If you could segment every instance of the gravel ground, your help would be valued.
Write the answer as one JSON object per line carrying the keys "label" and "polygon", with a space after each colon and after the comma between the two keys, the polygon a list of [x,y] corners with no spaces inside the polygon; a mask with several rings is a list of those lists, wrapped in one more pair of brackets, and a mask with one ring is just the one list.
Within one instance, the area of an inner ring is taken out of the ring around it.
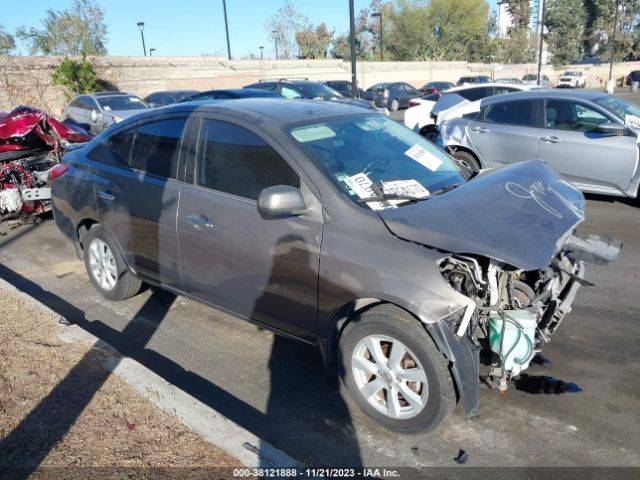
{"label": "gravel ground", "polygon": [[154,472],[154,479],[166,472],[167,478],[176,478],[176,469],[180,468],[179,478],[194,478],[203,475],[202,467],[217,467],[206,471],[206,478],[226,478],[230,468],[241,467],[239,462],[186,427],[174,416],[156,407],[118,377],[112,375],[106,364],[115,361],[111,352],[83,342],[67,343],[60,338],[66,327],[58,323],[57,317],[42,310],[11,288],[0,285],[2,304],[0,311],[0,449],[0,478],[4,472],[15,473],[21,471],[34,474],[35,478],[52,476],[52,467],[65,467],[64,478],[74,471],[79,474],[84,466],[93,478],[100,470],[111,478],[120,476],[114,467],[127,467],[121,471],[123,477],[130,475],[133,469],[161,469]]}

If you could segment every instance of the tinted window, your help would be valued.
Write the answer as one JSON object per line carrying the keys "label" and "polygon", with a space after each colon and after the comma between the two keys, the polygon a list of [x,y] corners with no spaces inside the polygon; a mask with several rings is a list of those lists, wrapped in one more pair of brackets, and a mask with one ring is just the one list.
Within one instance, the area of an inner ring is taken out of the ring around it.
{"label": "tinted window", "polygon": [[187,119],[181,118],[179,119],[169,119],[142,125],[137,128],[130,163],[131,168],[164,178],[176,178],[181,141]]}
{"label": "tinted window", "polygon": [[474,101],[487,97],[485,96],[490,96],[490,91],[493,90],[489,87],[480,87],[476,88],[473,88],[456,92],[457,94],[470,101]]}
{"label": "tinted window", "polygon": [[546,124],[547,128],[585,132],[594,130],[602,123],[609,121],[609,118],[597,111],[582,104],[570,101],[560,100],[548,100],[546,106]]}
{"label": "tinted window", "polygon": [[517,89],[509,87],[496,86],[498,87],[492,87],[492,95],[496,95],[513,92],[517,90]]}
{"label": "tinted window", "polygon": [[126,95],[117,95],[111,96],[100,97],[99,102],[101,106],[104,110],[123,110],[142,109],[149,108],[149,105],[137,97]]}
{"label": "tinted window", "polygon": [[505,102],[494,104],[489,106],[484,117],[486,122],[495,123],[516,125],[529,126],[536,126],[535,115],[535,101],[531,100],[519,100],[517,101]]}
{"label": "tinted window", "polygon": [[281,85],[280,88],[280,92],[279,92],[283,97],[288,98],[302,98],[302,95],[298,90],[291,87],[285,85]]}
{"label": "tinted window", "polygon": [[300,186],[299,178],[281,157],[257,135],[239,126],[216,120],[203,120],[199,149],[198,170],[198,185],[245,198],[256,200],[263,189],[272,186],[279,185]]}
{"label": "tinted window", "polygon": [[129,164],[131,149],[134,136],[134,129],[127,130],[111,135],[95,147],[89,152],[88,157],[92,160],[108,164],[115,164],[123,166],[128,166]]}

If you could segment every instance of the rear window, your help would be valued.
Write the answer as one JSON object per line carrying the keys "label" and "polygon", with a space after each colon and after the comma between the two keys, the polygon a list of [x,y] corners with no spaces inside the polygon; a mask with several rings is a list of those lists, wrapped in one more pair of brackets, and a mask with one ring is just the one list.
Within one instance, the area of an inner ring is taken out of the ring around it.
{"label": "rear window", "polygon": [[110,165],[128,166],[130,158],[132,144],[134,136],[134,129],[129,129],[109,136],[90,151],[87,156],[91,160]]}
{"label": "rear window", "polygon": [[467,100],[472,101],[476,101],[491,95],[492,90],[491,87],[480,87],[476,88],[472,88],[467,90],[463,90],[456,92],[459,95]]}
{"label": "rear window", "polygon": [[162,178],[177,178],[177,172],[181,142],[187,120],[186,118],[175,118],[140,125],[136,130],[130,162],[131,168]]}
{"label": "rear window", "polygon": [[485,121],[491,123],[516,125],[521,126],[536,126],[535,107],[535,101],[531,100],[517,100],[519,101],[503,102],[489,105],[485,113]]}

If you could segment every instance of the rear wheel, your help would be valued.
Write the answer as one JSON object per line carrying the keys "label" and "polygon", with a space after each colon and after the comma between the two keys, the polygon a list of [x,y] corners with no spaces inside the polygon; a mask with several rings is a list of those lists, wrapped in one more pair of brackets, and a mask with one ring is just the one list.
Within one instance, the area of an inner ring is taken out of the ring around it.
{"label": "rear wheel", "polygon": [[480,166],[478,161],[473,154],[463,150],[456,150],[452,155],[457,161],[465,167],[474,172],[480,171]]}
{"label": "rear wheel", "polygon": [[91,281],[98,292],[110,300],[117,301],[125,299],[135,295],[141,290],[142,282],[132,274],[125,264],[118,246],[106,233],[100,225],[94,225],[87,233],[83,241],[83,253],[85,265]]}
{"label": "rear wheel", "polygon": [[435,428],[452,412],[457,402],[452,378],[448,369],[448,362],[437,349],[422,324],[401,309],[391,305],[383,305],[371,309],[354,319],[346,326],[339,343],[339,369],[342,380],[351,397],[363,412],[386,428],[400,432],[416,432]]}
{"label": "rear wheel", "polygon": [[393,99],[391,102],[389,107],[390,111],[396,111],[398,110],[400,105],[398,100],[397,99]]}

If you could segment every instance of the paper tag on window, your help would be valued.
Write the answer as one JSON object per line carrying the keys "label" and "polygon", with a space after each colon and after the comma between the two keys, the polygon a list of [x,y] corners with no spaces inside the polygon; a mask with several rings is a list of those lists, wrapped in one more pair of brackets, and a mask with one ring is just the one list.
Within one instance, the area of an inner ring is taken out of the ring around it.
{"label": "paper tag on window", "polygon": [[634,115],[626,114],[625,117],[625,125],[632,128],[636,129],[640,129],[640,118]]}
{"label": "paper tag on window", "polygon": [[[345,183],[352,189],[359,198],[364,199],[372,198],[377,196],[372,187],[372,182],[365,173],[359,173],[344,179]],[[369,202],[368,204],[371,209],[376,210],[381,210],[387,207],[383,202]]]}
{"label": "paper tag on window", "polygon": [[443,163],[443,161],[419,145],[416,144],[406,151],[404,154],[421,164],[427,168],[432,171],[436,171]]}
{"label": "paper tag on window", "polygon": [[385,194],[402,196],[409,196],[415,198],[427,198],[431,193],[416,180],[398,180],[400,181],[383,182],[383,191]]}

